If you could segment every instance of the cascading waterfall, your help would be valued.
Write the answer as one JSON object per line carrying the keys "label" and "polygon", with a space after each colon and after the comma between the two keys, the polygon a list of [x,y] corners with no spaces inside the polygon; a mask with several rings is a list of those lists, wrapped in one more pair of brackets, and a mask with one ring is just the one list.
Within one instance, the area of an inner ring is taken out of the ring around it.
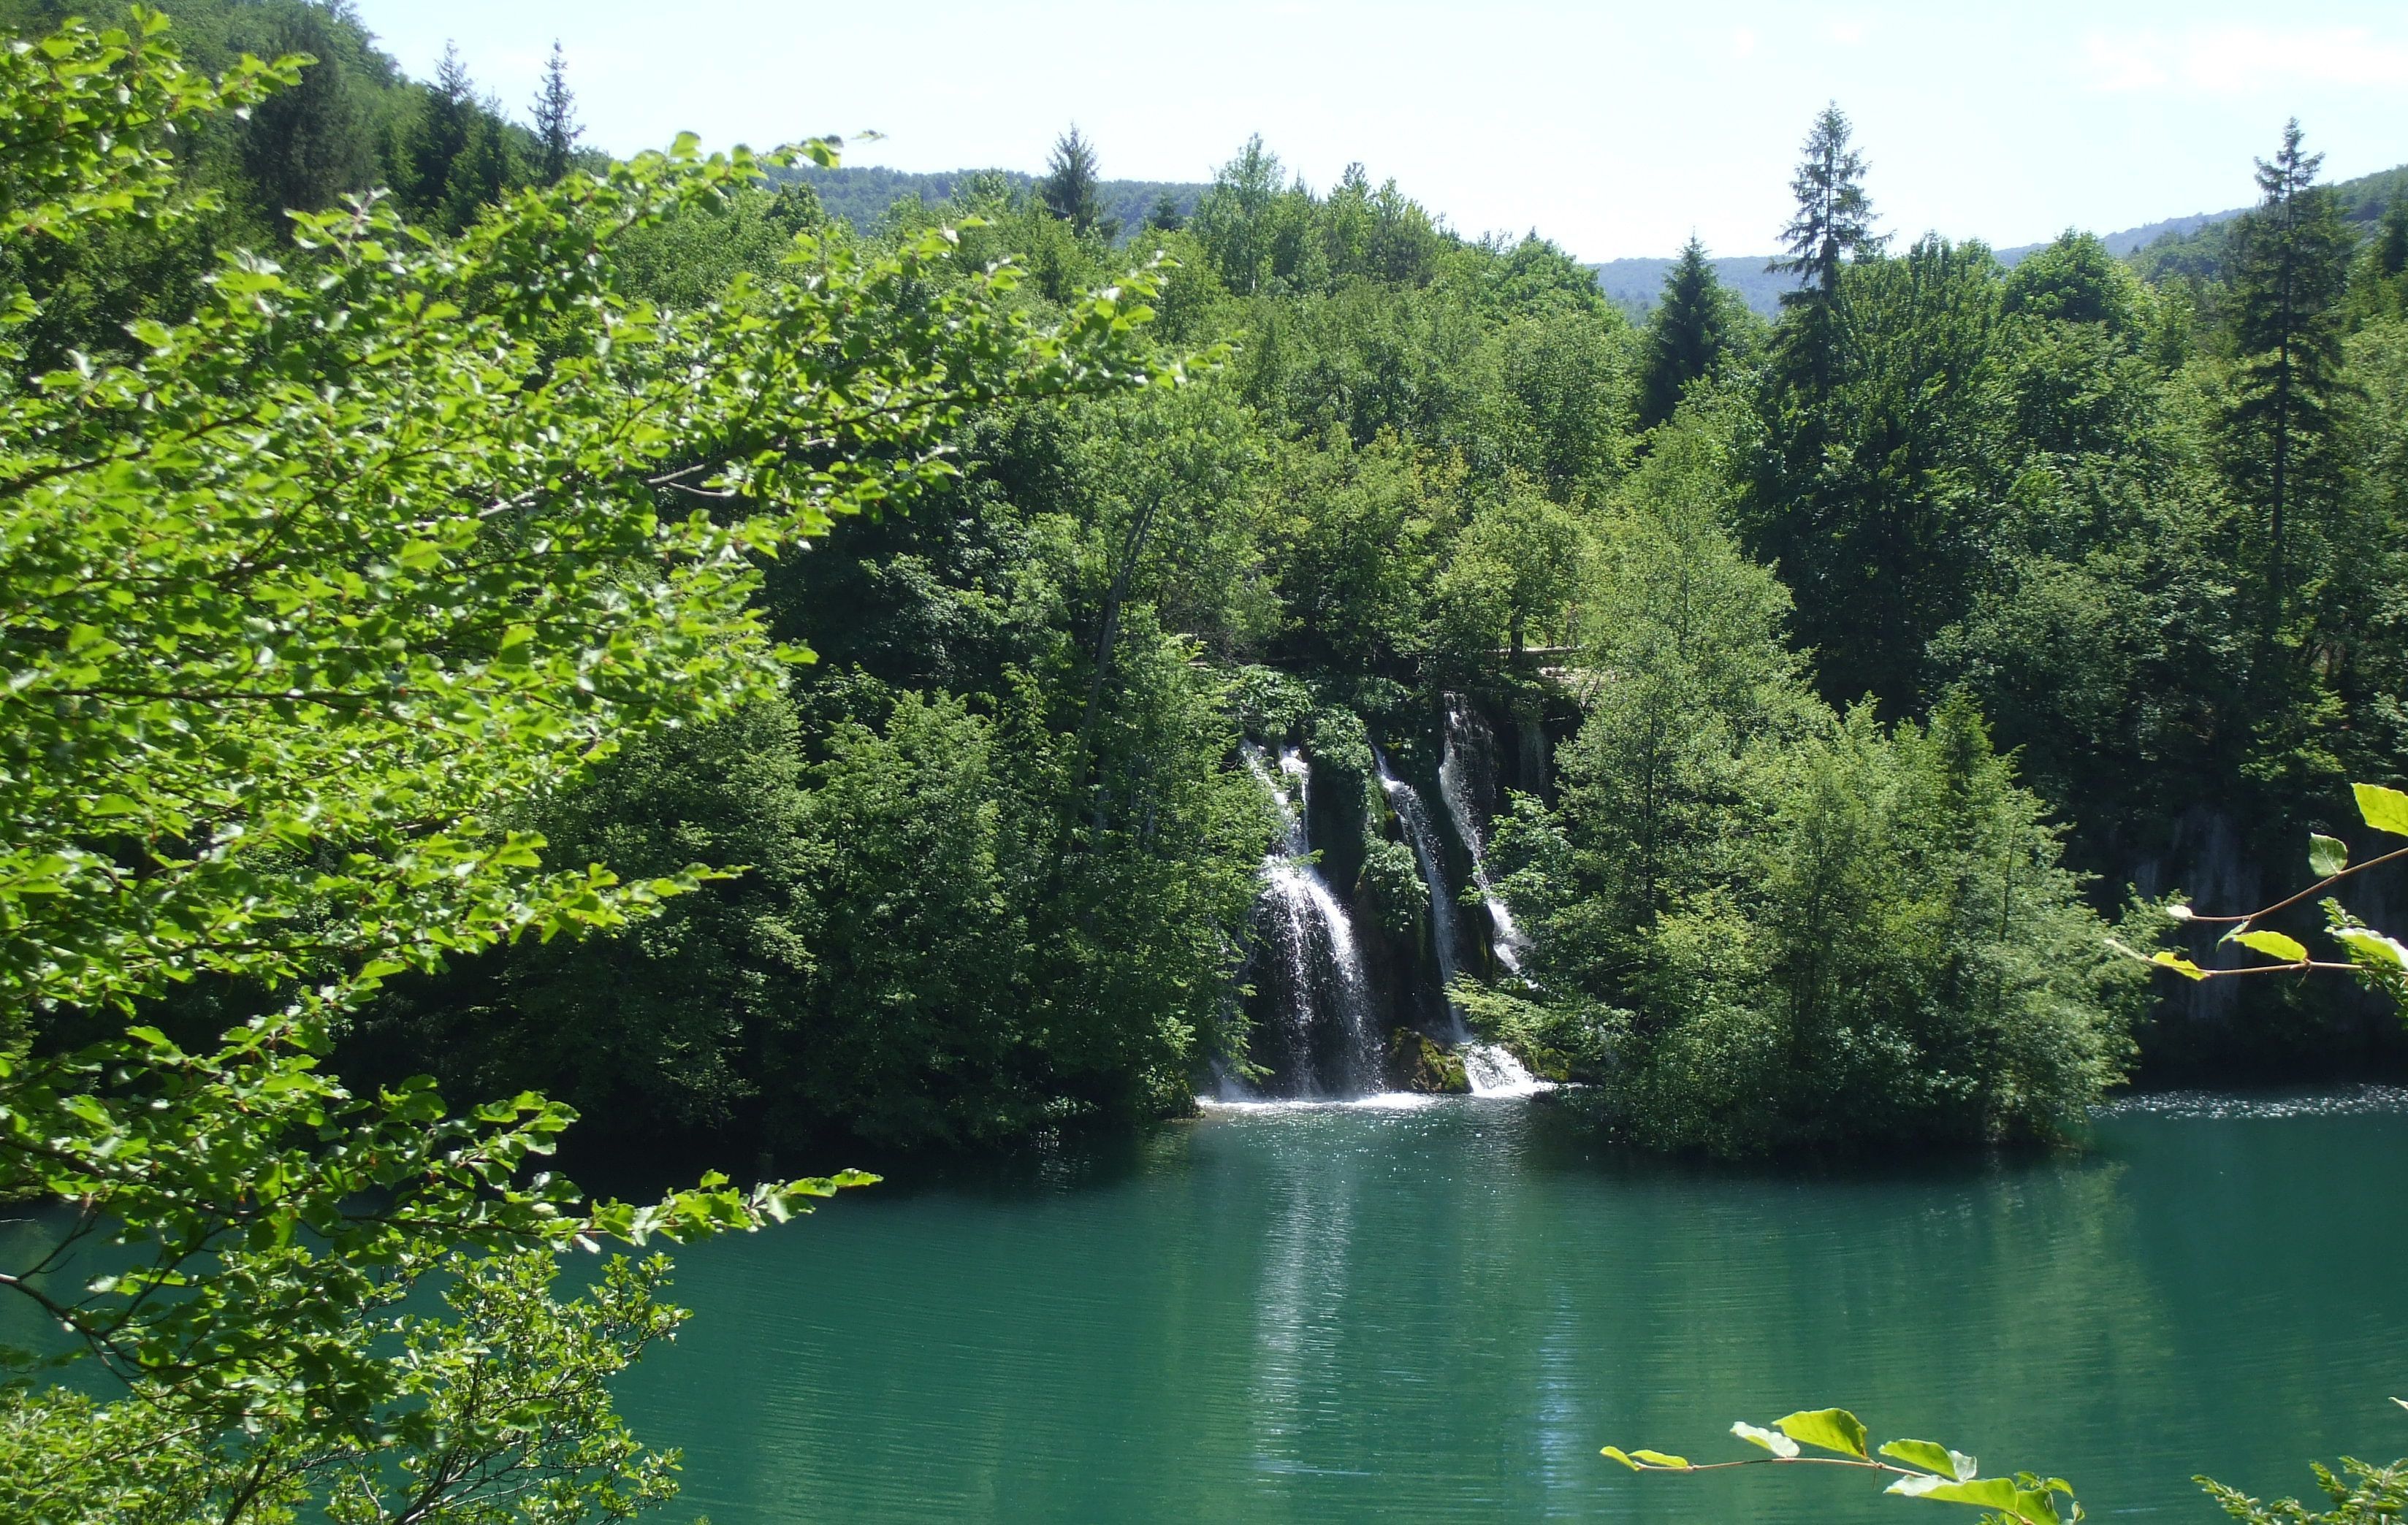
{"label": "cascading waterfall", "polygon": [[1383,751],[1373,748],[1378,778],[1408,837],[1428,893],[1433,944],[1453,1041],[1461,1043],[1470,1035],[1451,993],[1456,973],[1455,909],[1445,877],[1437,834],[1421,797],[1412,785],[1395,776]]}
{"label": "cascading waterfall", "polygon": [[[1464,1076],[1475,1096],[1533,1096],[1555,1088],[1529,1072],[1515,1056],[1494,1043],[1474,1043],[1461,1007],[1455,1003],[1455,897],[1447,887],[1446,861],[1438,854],[1438,833],[1430,824],[1430,813],[1421,805],[1421,791],[1388,769],[1385,752],[1372,748],[1372,760],[1380,770],[1380,783],[1413,847],[1413,860],[1421,863],[1421,883],[1430,886],[1430,937],[1438,948],[1438,979],[1447,994],[1447,1038],[1464,1062]],[[1456,808],[1456,829],[1462,829],[1475,872],[1479,872],[1479,837],[1470,833],[1471,813]],[[1519,972],[1501,941],[1513,923],[1510,916],[1498,922],[1498,958]],[[1484,878],[1480,891],[1489,891]]]}
{"label": "cascading waterfall", "polygon": [[1457,1048],[1472,1094],[1481,1097],[1512,1097],[1526,1096],[1555,1089],[1552,1083],[1534,1076],[1514,1055],[1501,1046],[1466,1042]]}
{"label": "cascading waterfall", "polygon": [[1368,979],[1349,916],[1311,860],[1307,818],[1310,769],[1296,748],[1283,750],[1275,775],[1261,749],[1250,744],[1243,749],[1247,764],[1276,804],[1283,834],[1264,859],[1260,872],[1270,922],[1271,943],[1285,981],[1286,1008],[1282,1014],[1297,1072],[1290,1077],[1303,1094],[1318,1094],[1324,1088],[1314,1049],[1326,994],[1343,1040],[1341,1060],[1348,1072],[1338,1083],[1357,1090],[1372,1090],[1380,1070],[1377,1038],[1372,1030]]}
{"label": "cascading waterfall", "polygon": [[1497,961],[1513,975],[1521,973],[1521,954],[1526,944],[1505,902],[1493,890],[1484,870],[1484,842],[1471,804],[1465,755],[1470,748],[1470,727],[1476,723],[1457,698],[1448,697],[1440,778],[1440,790],[1454,824],[1469,856],[1474,882],[1481,892],[1493,925],[1492,944]]}

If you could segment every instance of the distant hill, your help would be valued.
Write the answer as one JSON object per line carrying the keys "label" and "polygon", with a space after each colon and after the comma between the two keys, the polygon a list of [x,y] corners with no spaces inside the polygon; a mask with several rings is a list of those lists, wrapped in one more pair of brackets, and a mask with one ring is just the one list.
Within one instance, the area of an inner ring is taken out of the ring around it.
{"label": "distant hill", "polygon": [[[2224,249],[2224,225],[2247,207],[2179,216],[2100,235],[2110,252],[2130,259],[2146,275],[2185,274],[2212,275],[2219,267]],[[1627,308],[1641,312],[1658,298],[1665,275],[1675,262],[1670,258],[1628,258],[1593,265],[1607,294]],[[2408,164],[2335,183],[2347,221],[2371,228],[2395,198],[2408,197]],[[1738,291],[1752,309],[1768,317],[1777,314],[1780,292],[1795,287],[1791,278],[1766,273],[1770,255],[1717,258],[1712,262],[1722,283]],[[2032,244],[1994,250],[2000,263],[2010,266],[2047,245]]]}
{"label": "distant hill", "polygon": [[[2128,249],[2119,249],[2146,278],[2157,279],[2184,275],[2211,280],[2221,276],[2229,235],[2228,223],[2246,207],[2184,220],[2190,227],[2159,224],[2134,232],[2156,234]],[[2408,196],[2408,164],[2335,183],[2344,219],[2365,232],[2371,231],[2394,201]]]}
{"label": "distant hill", "polygon": [[[915,174],[877,166],[825,169],[807,165],[784,172],[781,178],[805,181],[812,186],[825,209],[867,230],[896,201],[914,198],[932,203],[950,199],[956,185],[980,173],[998,174],[1022,190],[1032,190],[1038,178],[1021,171],[966,169]],[[1168,192],[1182,216],[1192,215],[1204,183],[1105,180],[1097,187],[1110,214],[1119,219],[1124,235],[1140,226],[1161,194]]]}
{"label": "distant hill", "polygon": [[[2100,235],[2111,252],[2128,258],[2152,278],[2169,274],[2212,275],[2221,265],[2224,225],[2246,209],[2238,207],[2166,219]],[[829,211],[867,229],[897,199],[946,200],[975,170],[914,173],[872,166],[824,170],[808,166],[785,174],[811,184]],[[1182,216],[1192,215],[1205,183],[1109,179],[1098,187],[1111,214],[1120,220],[1124,235],[1140,225],[1161,193],[1168,192]],[[1592,266],[1606,295],[1636,314],[1653,306],[1673,260],[1668,257],[1614,259]],[[1716,258],[1713,263],[1722,283],[1737,291],[1753,310],[1769,317],[1778,313],[1780,293],[1795,287],[1794,279],[1767,272],[1770,254]],[[2408,195],[2408,164],[2334,184],[2349,221],[2371,226],[2394,198]],[[1995,250],[2002,264],[2012,265],[2046,244],[2031,244]],[[1018,188],[1032,189],[1037,178],[1022,171],[996,170]]]}
{"label": "distant hill", "polygon": [[[1635,315],[1653,306],[1660,295],[1664,278],[1677,260],[1670,258],[1626,258],[1592,265],[1607,296]],[[1720,283],[1738,292],[1751,309],[1769,318],[1777,314],[1782,292],[1797,289],[1797,278],[1770,273],[1766,267],[1774,256],[1756,255],[1714,259],[1711,261]]]}

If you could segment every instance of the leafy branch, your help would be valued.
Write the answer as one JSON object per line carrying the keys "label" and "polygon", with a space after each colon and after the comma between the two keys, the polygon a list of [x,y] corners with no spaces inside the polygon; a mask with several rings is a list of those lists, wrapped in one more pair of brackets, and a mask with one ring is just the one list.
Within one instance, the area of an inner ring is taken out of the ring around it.
{"label": "leafy branch", "polygon": [[[1638,1472],[1703,1473],[1741,1467],[1810,1465],[1846,1467],[1890,1476],[1889,1493],[1984,1508],[1984,1525],[2070,1525],[2086,1518],[2070,1483],[2028,1473],[1988,1478],[1979,1477],[1976,1458],[1930,1441],[1899,1438],[1870,1451],[1868,1428],[1849,1410],[1831,1408],[1792,1413],[1765,1427],[1736,1420],[1730,1432],[1770,1454],[1722,1461],[1698,1462],[1661,1451],[1608,1447],[1600,1453]],[[1804,1455],[1805,1446],[1831,1455]]]}
{"label": "leafy branch", "polygon": [[[2408,996],[2408,946],[2358,920],[2332,897],[2323,901],[2329,936],[2343,947],[2344,960],[2319,959],[2299,939],[2258,923],[2333,889],[2345,879],[2408,856],[2408,846],[2352,864],[2347,845],[2336,837],[2311,833],[2308,856],[2315,882],[2262,908],[2240,914],[2205,916],[2179,902],[2166,908],[2175,922],[2229,926],[2219,942],[2235,944],[2276,962],[2227,967],[2205,967],[2170,948],[2144,954],[2111,938],[2108,944],[2118,952],[2196,981],[2286,972],[2329,971],[2356,974],[2398,997]],[[2352,788],[2365,825],[2389,835],[2408,837],[2408,793],[2383,786],[2357,783]]]}

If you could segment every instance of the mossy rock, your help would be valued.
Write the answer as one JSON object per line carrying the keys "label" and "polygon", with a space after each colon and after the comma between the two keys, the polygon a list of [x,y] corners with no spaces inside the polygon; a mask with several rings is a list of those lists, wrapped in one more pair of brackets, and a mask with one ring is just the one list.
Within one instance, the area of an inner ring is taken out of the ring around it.
{"label": "mossy rock", "polygon": [[1398,1032],[1392,1038],[1389,1051],[1390,1074],[1400,1090],[1433,1094],[1467,1094],[1471,1090],[1460,1058],[1423,1033],[1408,1030]]}

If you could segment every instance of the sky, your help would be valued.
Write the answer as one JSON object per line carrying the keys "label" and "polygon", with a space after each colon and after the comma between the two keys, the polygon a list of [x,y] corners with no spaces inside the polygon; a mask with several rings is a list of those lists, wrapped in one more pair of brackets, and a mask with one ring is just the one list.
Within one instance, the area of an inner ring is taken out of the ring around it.
{"label": "sky", "polygon": [[1073,121],[1098,148],[1106,178],[1202,181],[1254,132],[1312,187],[1326,187],[1357,160],[1468,233],[1539,231],[1587,261],[1670,254],[1694,232],[1717,255],[1766,252],[1787,216],[1797,148],[1814,112],[1835,100],[1854,121],[1884,228],[1907,239],[1928,230],[2009,246],[2042,241],[2070,226],[2103,232],[2253,200],[2252,158],[2272,153],[2286,117],[2298,116],[2333,179],[2408,163],[2408,5],[2291,0],[2289,5],[2088,3],[1744,4],[1341,3],[910,0],[817,7],[761,0],[354,0],[359,15],[410,74],[427,77],[449,39],[480,85],[523,114],[554,38],[562,42],[590,144],[624,155],[694,130],[713,147],[876,130],[845,162],[924,171],[995,165],[1041,173],[1053,139]]}

